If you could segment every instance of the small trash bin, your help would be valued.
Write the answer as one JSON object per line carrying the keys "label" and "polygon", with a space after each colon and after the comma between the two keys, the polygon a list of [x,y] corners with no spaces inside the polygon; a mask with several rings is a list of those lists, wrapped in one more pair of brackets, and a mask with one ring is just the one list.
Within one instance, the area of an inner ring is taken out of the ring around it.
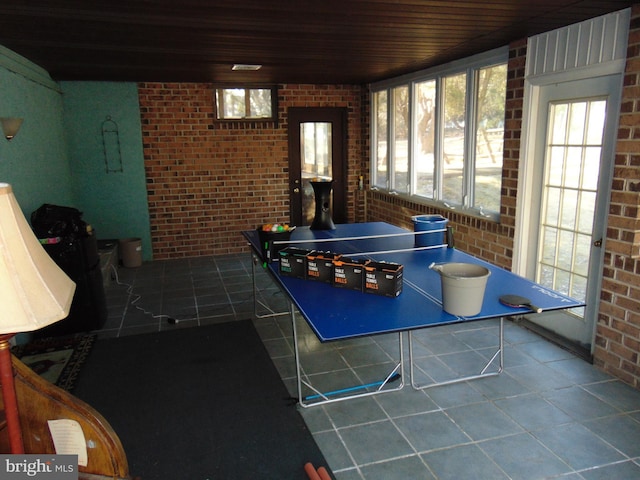
{"label": "small trash bin", "polygon": [[415,236],[415,246],[420,247],[435,246],[444,244],[445,237],[445,233],[444,229],[447,227],[448,219],[440,215],[421,215],[419,216],[413,216],[412,220],[414,224],[414,231],[417,232],[435,231],[436,232],[425,234],[420,234]]}
{"label": "small trash bin", "polygon": [[123,266],[129,268],[134,268],[142,265],[142,247],[140,238],[127,238],[119,240],[119,248]]}

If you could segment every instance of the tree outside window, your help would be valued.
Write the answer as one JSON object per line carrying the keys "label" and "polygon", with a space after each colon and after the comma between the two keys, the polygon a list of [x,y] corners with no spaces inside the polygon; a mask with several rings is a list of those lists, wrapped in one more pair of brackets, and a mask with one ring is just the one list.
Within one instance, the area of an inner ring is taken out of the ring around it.
{"label": "tree outside window", "polygon": [[473,59],[472,65],[430,74],[422,72],[408,80],[404,78],[395,84],[390,80],[383,88],[375,89],[372,94],[372,184],[378,188],[452,208],[461,208],[478,215],[498,218],[500,205],[506,86],[506,56],[501,53],[499,62],[493,54],[484,62]]}

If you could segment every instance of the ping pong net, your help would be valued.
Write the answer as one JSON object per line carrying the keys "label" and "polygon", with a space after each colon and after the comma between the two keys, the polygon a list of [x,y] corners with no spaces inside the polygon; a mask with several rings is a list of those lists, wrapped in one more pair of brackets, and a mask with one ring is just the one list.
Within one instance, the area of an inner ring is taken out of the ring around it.
{"label": "ping pong net", "polygon": [[[362,257],[392,253],[443,248],[451,248],[455,246],[452,226],[430,230],[387,233],[374,233],[365,235],[341,236],[336,235],[320,236],[307,236],[285,240],[273,240],[273,246],[275,252],[289,246],[309,249],[329,251],[353,257]],[[274,257],[278,257],[277,253]]]}

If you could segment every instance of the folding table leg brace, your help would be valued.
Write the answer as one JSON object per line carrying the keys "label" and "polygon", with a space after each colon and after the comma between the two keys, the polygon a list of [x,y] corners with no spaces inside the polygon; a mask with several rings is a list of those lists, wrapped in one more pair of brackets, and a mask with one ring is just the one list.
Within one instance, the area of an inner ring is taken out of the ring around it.
{"label": "folding table leg brace", "polygon": [[[295,308],[293,302],[290,302],[290,313],[293,331],[294,351],[296,370],[298,398],[298,403],[304,408],[356,398],[369,396],[401,390],[404,386],[404,380],[402,376],[403,368],[402,369],[404,355],[403,350],[402,333],[398,331],[399,353],[399,359],[396,365],[384,379],[378,382],[354,386],[328,392],[321,392],[315,388],[311,383],[303,379],[305,375],[301,366]],[[303,385],[316,393],[305,397],[302,391]],[[390,383],[397,379],[401,382],[394,388],[384,388]],[[366,390],[370,388],[375,388],[375,390],[358,393],[351,393],[361,390]],[[314,400],[308,403],[307,400]]]}
{"label": "folding table leg brace", "polygon": [[[287,315],[289,311],[279,312],[275,312],[268,306],[258,300],[258,290],[256,282],[256,265],[262,262],[253,252],[250,252],[251,257],[252,271],[253,300],[254,310],[254,316],[259,319],[269,318],[279,316]],[[271,313],[261,314],[258,311],[258,305],[259,305]]]}
{"label": "folding table leg brace", "polygon": [[[504,318],[500,316],[499,327],[499,344],[497,349],[493,355],[478,374],[457,378],[451,380],[433,383],[425,385],[418,385],[415,380],[414,370],[415,366],[413,351],[412,331],[408,332],[410,380],[412,387],[417,390],[421,390],[437,386],[447,385],[486,377],[499,375],[504,370]],[[486,372],[496,359],[499,359],[497,371]]]}

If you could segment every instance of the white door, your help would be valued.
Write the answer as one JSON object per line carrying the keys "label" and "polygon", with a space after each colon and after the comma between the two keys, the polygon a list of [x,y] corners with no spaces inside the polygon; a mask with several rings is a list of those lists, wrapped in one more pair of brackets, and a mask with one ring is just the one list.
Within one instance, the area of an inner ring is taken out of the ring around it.
{"label": "white door", "polygon": [[538,101],[538,116],[532,174],[533,178],[529,217],[534,224],[529,230],[526,253],[526,275],[543,285],[585,302],[587,306],[567,312],[530,315],[529,320],[591,351],[599,305],[606,225],[620,98],[620,76],[612,75],[592,79],[561,83],[540,87]]}

